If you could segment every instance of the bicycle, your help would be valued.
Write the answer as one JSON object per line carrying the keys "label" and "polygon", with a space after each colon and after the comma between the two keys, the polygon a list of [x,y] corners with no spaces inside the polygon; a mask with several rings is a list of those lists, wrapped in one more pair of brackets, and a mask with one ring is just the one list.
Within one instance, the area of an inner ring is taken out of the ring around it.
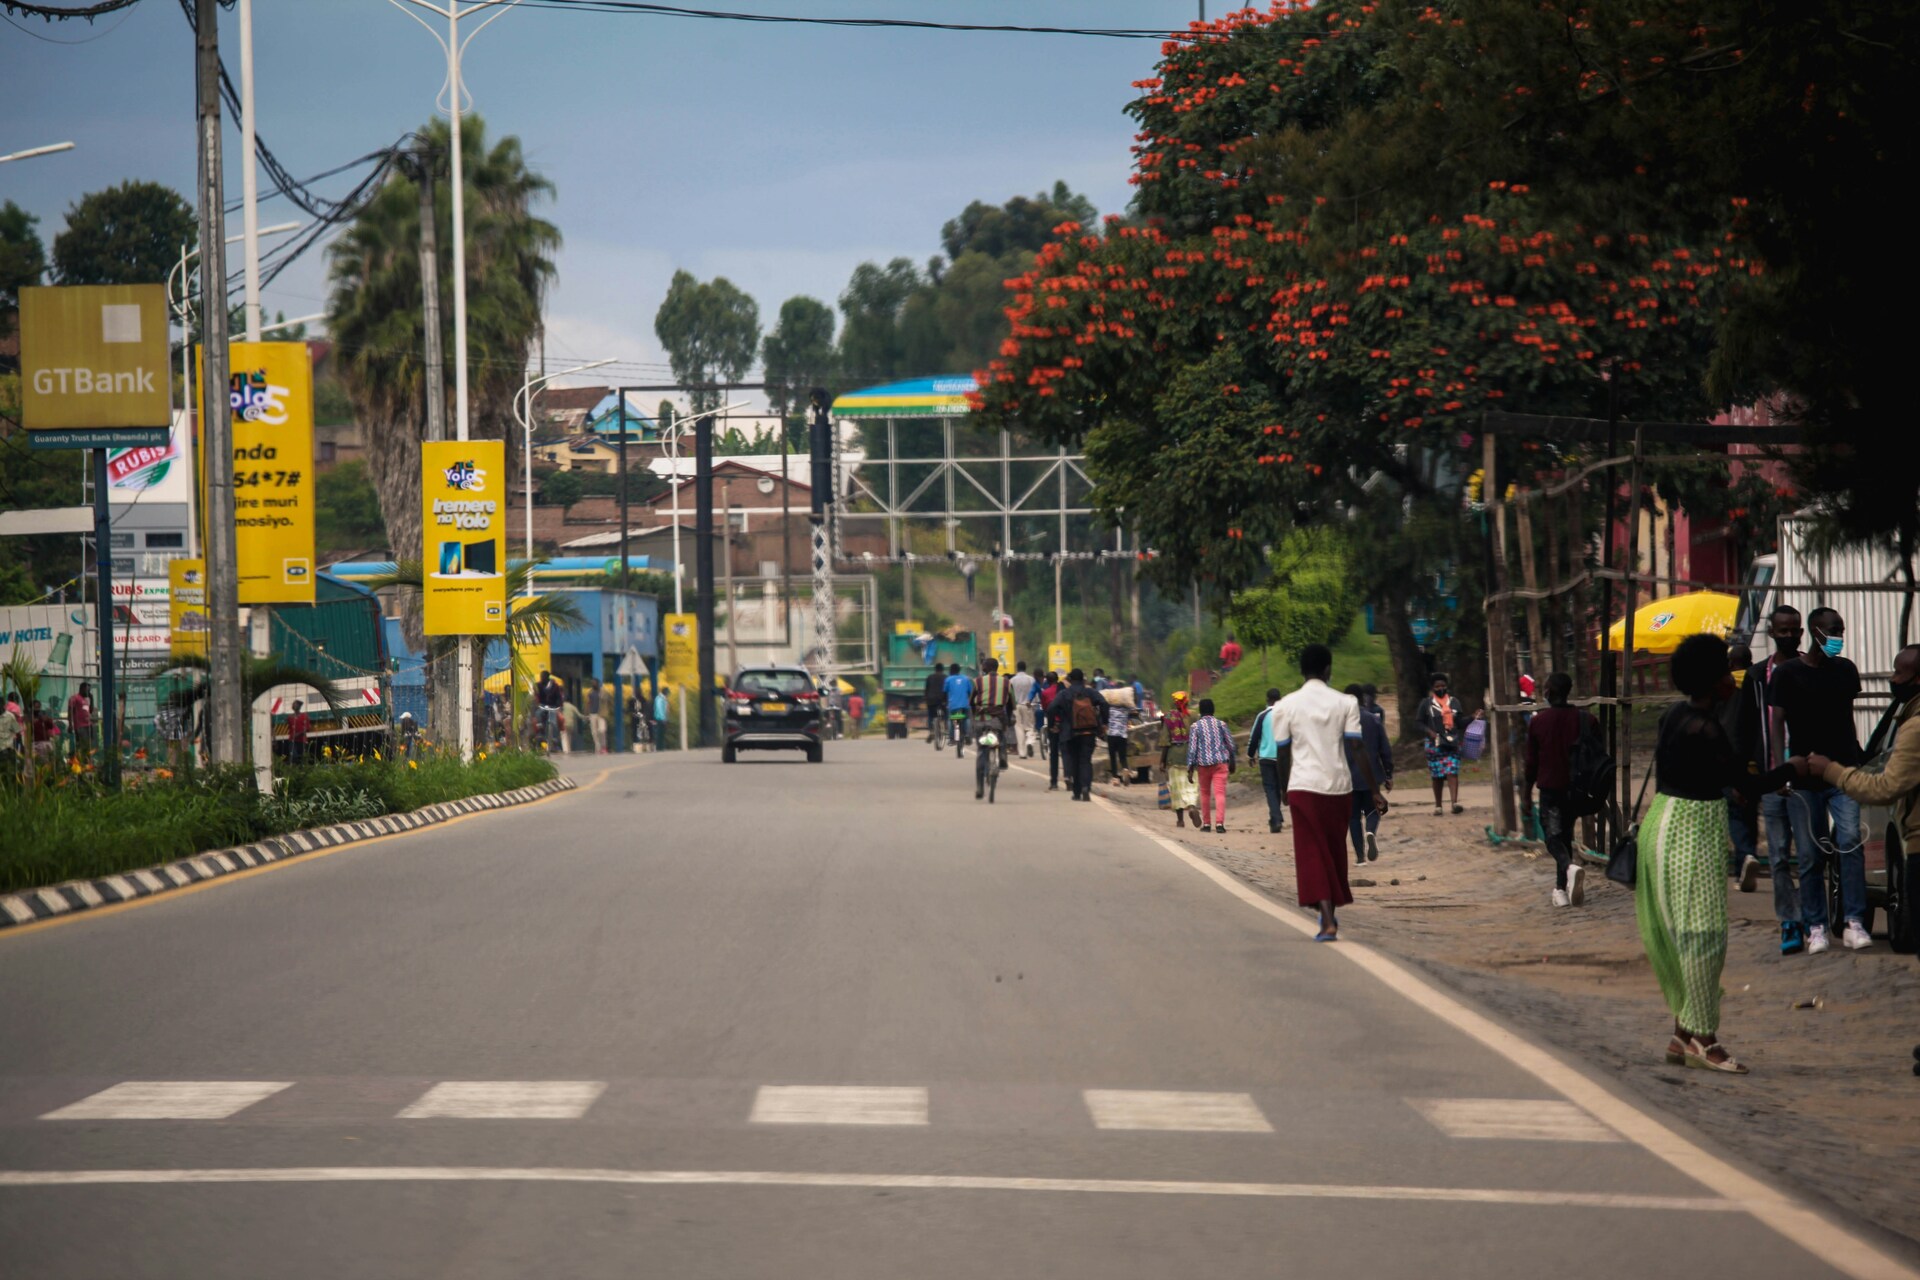
{"label": "bicycle", "polygon": [[985,798],[989,804],[994,803],[998,777],[1001,772],[999,745],[1000,741],[999,733],[994,726],[988,725],[977,738],[975,800]]}
{"label": "bicycle", "polygon": [[969,738],[969,724],[970,712],[966,708],[948,712],[951,727],[950,736],[956,752],[956,759],[964,759],[964,749]]}
{"label": "bicycle", "polygon": [[927,740],[938,751],[943,751],[949,735],[944,704],[929,707],[927,714]]}

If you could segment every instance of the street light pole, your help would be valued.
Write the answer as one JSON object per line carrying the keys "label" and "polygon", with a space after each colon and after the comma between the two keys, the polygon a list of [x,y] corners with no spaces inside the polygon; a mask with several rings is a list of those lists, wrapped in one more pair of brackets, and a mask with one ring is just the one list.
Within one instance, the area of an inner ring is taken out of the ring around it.
{"label": "street light pole", "polygon": [[[389,0],[418,21],[440,42],[447,56],[447,108],[450,121],[452,207],[455,374],[455,439],[464,442],[470,438],[469,389],[467,335],[467,284],[465,271],[463,146],[461,120],[463,88],[459,62],[466,43],[519,0],[472,0],[463,8],[459,0],[447,0],[444,7],[425,0],[404,0],[409,4],[447,20],[447,35],[443,39],[428,22],[407,10],[400,0]],[[473,703],[473,638],[464,634],[458,638],[458,744],[462,759],[472,758],[474,746]],[[497,10],[462,38],[460,32],[460,20],[488,9]]]}
{"label": "street light pole", "polygon": [[0,156],[0,163],[28,159],[75,149],[75,143],[68,141],[24,150]]}
{"label": "street light pole", "polygon": [[[553,373],[527,377],[513,403],[514,412],[523,430],[523,477],[526,500],[524,510],[524,558],[529,567],[533,562],[533,524],[532,520],[533,492],[531,477],[531,396],[536,389],[553,380],[591,370],[614,362],[613,357],[580,365]],[[532,576],[529,571],[524,594],[530,599],[534,594]]]}
{"label": "street light pole", "polygon": [[244,271],[243,329],[245,342],[261,341],[261,323],[256,130],[253,49],[252,0],[238,0],[241,52],[241,126],[243,149],[242,156]]}

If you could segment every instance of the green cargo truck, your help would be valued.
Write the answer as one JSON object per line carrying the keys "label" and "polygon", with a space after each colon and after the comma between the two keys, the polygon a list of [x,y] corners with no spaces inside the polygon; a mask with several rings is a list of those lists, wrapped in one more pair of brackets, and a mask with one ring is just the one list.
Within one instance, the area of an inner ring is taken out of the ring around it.
{"label": "green cargo truck", "polygon": [[905,738],[926,732],[925,682],[934,664],[959,664],[977,677],[979,669],[979,650],[975,634],[969,631],[960,631],[950,634],[933,634],[929,643],[923,646],[918,641],[918,636],[894,635],[888,637],[887,659],[882,668],[880,684],[885,701],[885,724],[888,738]]}

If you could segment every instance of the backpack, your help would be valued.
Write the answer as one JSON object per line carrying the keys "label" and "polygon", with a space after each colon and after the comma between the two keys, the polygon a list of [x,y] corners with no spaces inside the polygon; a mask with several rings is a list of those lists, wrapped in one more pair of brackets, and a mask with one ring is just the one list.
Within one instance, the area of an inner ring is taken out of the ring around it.
{"label": "backpack", "polygon": [[1567,801],[1569,814],[1576,816],[1598,814],[1604,809],[1614,790],[1617,768],[1614,758],[1607,752],[1598,723],[1590,716],[1583,716],[1579,735],[1569,752]]}
{"label": "backpack", "polygon": [[1071,715],[1071,728],[1076,735],[1097,733],[1099,726],[1099,711],[1092,697],[1080,697],[1072,700]]}

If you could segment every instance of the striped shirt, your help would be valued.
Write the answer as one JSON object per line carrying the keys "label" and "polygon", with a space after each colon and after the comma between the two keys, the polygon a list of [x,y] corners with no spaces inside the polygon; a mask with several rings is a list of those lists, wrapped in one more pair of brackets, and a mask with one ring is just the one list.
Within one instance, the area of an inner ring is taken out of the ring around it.
{"label": "striped shirt", "polygon": [[1189,729],[1188,763],[1195,766],[1225,764],[1234,760],[1235,750],[1227,724],[1215,716],[1207,715],[1199,718]]}

